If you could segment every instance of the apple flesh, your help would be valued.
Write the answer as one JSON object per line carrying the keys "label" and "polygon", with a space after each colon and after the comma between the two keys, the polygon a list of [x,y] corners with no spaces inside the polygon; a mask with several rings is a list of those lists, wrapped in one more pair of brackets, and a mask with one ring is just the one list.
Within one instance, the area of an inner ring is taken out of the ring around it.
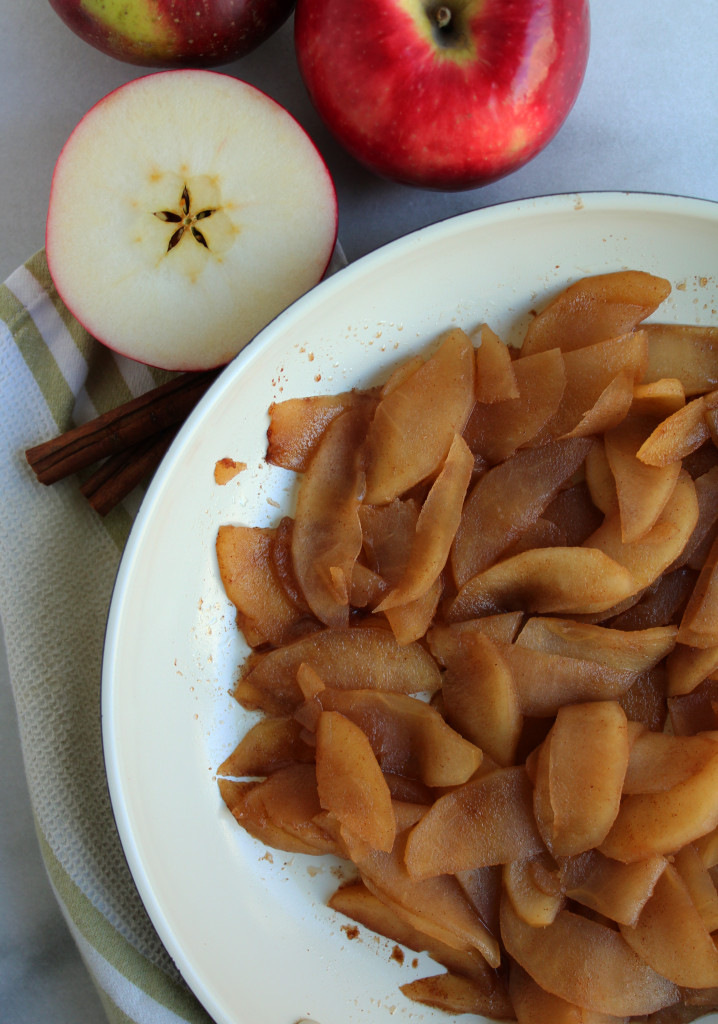
{"label": "apple flesh", "polygon": [[136,80],[105,97],[82,119],[63,149],[53,175],[46,234],[47,258],[53,281],[66,306],[94,337],[125,356],[170,370],[197,370],[225,364],[274,317],[322,278],[336,239],[337,205],[332,179],[311,140],[285,110],[258,90],[233,78],[208,71],[169,71]]}
{"label": "apple flesh", "polygon": [[589,19],[587,0],[386,0],[299,0],[295,17],[295,43],[300,72],[318,113],[342,145],[359,161],[383,177],[406,184],[437,190],[464,190],[478,187],[512,172],[532,158],[554,137],[573,105],[581,85],[588,55]]}
{"label": "apple flesh", "polygon": [[175,0],[124,0],[120,3],[109,3],[105,0],[50,0],[50,4],[67,26],[85,41],[104,53],[125,62],[146,67],[207,67],[229,63],[251,52],[282,25],[292,11],[294,0],[199,0],[195,3],[179,3]]}

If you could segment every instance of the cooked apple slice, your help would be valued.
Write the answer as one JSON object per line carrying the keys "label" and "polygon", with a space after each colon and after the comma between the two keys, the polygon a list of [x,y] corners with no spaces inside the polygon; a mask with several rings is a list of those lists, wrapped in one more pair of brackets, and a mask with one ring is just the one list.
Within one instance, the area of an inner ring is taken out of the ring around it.
{"label": "cooked apple slice", "polygon": [[652,894],[658,879],[668,863],[664,857],[656,856],[631,864],[624,864],[606,857],[596,850],[590,850],[578,856],[567,858],[562,864],[560,877],[563,888],[568,897],[620,924],[634,926],[644,906]]}
{"label": "cooked apple slice", "polygon": [[293,399],[271,404],[269,408],[270,424],[267,431],[268,441],[266,462],[301,473],[306,472],[317,448],[331,422],[344,412],[357,407],[367,409],[369,419],[378,402],[378,395],[373,392],[356,392],[352,391],[333,395],[322,395]]}
{"label": "cooked apple slice", "polygon": [[654,524],[672,494],[681,467],[679,461],[661,467],[644,464],[636,454],[653,429],[655,421],[648,417],[641,417],[632,414],[617,427],[606,432],[604,439],[606,455],[615,481],[619,505],[623,544],[632,543],[643,537]]}
{"label": "cooked apple slice", "polygon": [[235,781],[220,777],[217,781],[221,796],[229,811],[233,814],[235,809],[240,807],[245,797],[249,791],[259,784],[259,780],[245,781]]}
{"label": "cooked apple slice", "polygon": [[585,459],[592,443],[586,440],[576,439],[551,444],[521,452],[490,470],[478,481],[465,505],[452,549],[452,567],[456,583],[460,588],[470,579],[490,566],[505,552],[509,550],[549,505]]}
{"label": "cooked apple slice", "polygon": [[492,465],[496,465],[514,454],[517,448],[532,441],[559,408],[566,382],[562,355],[557,349],[514,361],[513,366],[519,390],[519,397],[492,404],[477,403],[464,430],[464,437],[473,453]]}
{"label": "cooked apple slice", "polygon": [[561,656],[593,661],[618,669],[634,672],[644,672],[652,668],[675,648],[677,628],[672,626],[629,632],[590,624],[578,623],[566,619],[533,617],[524,626],[516,642],[518,646]]}
{"label": "cooked apple slice", "polygon": [[689,693],[693,690],[705,679],[712,675],[718,668],[718,647],[701,649],[678,644],[667,660],[668,695],[674,697]]}
{"label": "cooked apple slice", "polygon": [[634,384],[642,379],[647,363],[647,343],[645,334],[640,331],[623,337],[617,338],[565,353],[563,357],[566,376],[566,387],[557,412],[532,441],[533,445],[544,443],[550,439],[564,436],[575,428],[587,411],[593,408],[604,391],[619,374],[626,373]]}
{"label": "cooked apple slice", "polygon": [[463,636],[479,632],[494,642],[509,644],[513,642],[522,620],[523,613],[519,611],[473,619],[447,626],[435,626],[426,634],[431,652],[440,664],[445,667],[448,659],[459,655],[459,644]]}
{"label": "cooked apple slice", "polygon": [[[602,512],[593,504],[586,481],[582,481],[560,492],[542,514],[542,519],[556,525],[565,537],[565,545],[569,547],[581,546],[584,542],[601,524],[603,520]],[[592,449],[589,449],[588,458]]]}
{"label": "cooked apple slice", "polygon": [[499,651],[510,667],[522,712],[526,715],[537,718],[555,716],[562,705],[590,701],[616,700],[636,682],[637,673],[579,658],[568,658],[516,645],[499,645]]}
{"label": "cooked apple slice", "polygon": [[501,557],[509,557],[530,550],[551,547],[567,547],[567,537],[563,530],[548,520],[540,518],[533,523],[515,544]]}
{"label": "cooked apple slice", "polygon": [[600,550],[628,570],[635,581],[634,592],[641,590],[654,582],[682,551],[696,525],[698,518],[698,506],[694,484],[686,472],[681,471],[669,499],[652,528],[641,539],[630,544],[623,544],[620,515],[615,512],[606,518],[605,522],[585,543],[586,548]]}
{"label": "cooked apple slice", "polygon": [[594,505],[607,515],[614,513],[618,507],[618,498],[615,479],[611,470],[605,451],[605,446],[602,442],[596,441],[586,457],[585,469],[586,475],[586,482]]}
{"label": "cooked apple slice", "polygon": [[674,736],[648,731],[637,738],[632,748],[622,792],[628,795],[666,792],[704,769],[718,752],[718,747],[709,739],[697,736]]}
{"label": "cooked apple slice", "polygon": [[584,278],[572,284],[552,300],[532,322],[528,329],[522,350],[526,356],[557,347],[567,352],[626,334],[652,313],[670,295],[671,287],[668,281],[640,271],[623,271],[615,273]]}
{"label": "cooked apple slice", "polygon": [[636,925],[632,927],[621,926],[621,933],[625,940],[646,963],[664,977],[679,985],[700,988],[718,986],[718,951],[698,911],[691,900],[688,889],[675,868],[669,864],[661,875]]}
{"label": "cooked apple slice", "polygon": [[424,978],[399,986],[402,993],[412,1001],[440,1009],[448,1013],[457,1014],[469,1013],[498,1020],[506,1020],[512,1016],[512,1007],[507,992],[497,980],[492,991],[487,992],[484,987],[472,979],[449,972],[444,974]]}
{"label": "cooked apple slice", "polygon": [[360,728],[338,712],[324,711],[320,716],[317,729],[316,768],[319,798],[322,808],[334,813],[340,822],[371,847],[388,852],[392,849],[396,834],[396,826],[389,789],[367,738]]}
{"label": "cooked apple slice", "polygon": [[302,663],[297,670],[297,682],[301,690],[305,700],[308,700],[326,688],[320,676],[307,663]]}
{"label": "cooked apple slice", "polygon": [[509,666],[497,648],[488,637],[479,632],[465,631],[451,652],[447,652],[442,691],[447,722],[463,736],[486,752],[503,768],[513,764],[523,721],[517,692]]}
{"label": "cooked apple slice", "polygon": [[412,778],[419,778],[428,786],[455,786],[465,783],[482,763],[482,751],[449,727],[435,709],[424,703],[401,694],[379,693],[369,690],[346,691],[325,689],[296,712],[297,718],[307,729],[314,730],[321,711],[337,711],[356,724],[366,735],[383,770]]}
{"label": "cooked apple slice", "polygon": [[274,572],[271,554],[275,530],[233,526],[221,526],[218,532],[216,546],[220,575],[228,598],[259,634],[277,645],[285,644],[314,629],[316,620],[307,619],[286,594]]}
{"label": "cooked apple slice", "polygon": [[464,499],[473,467],[473,457],[463,438],[457,434],[453,440],[445,462],[425,501],[418,519],[407,565],[403,575],[396,586],[375,610],[384,611],[417,601],[435,583],[444,567],[461,518]]}
{"label": "cooked apple slice", "polygon": [[618,813],[629,754],[628,730],[625,713],[614,700],[563,707],[559,709],[551,742],[549,760],[549,794],[554,815],[553,826],[552,851],[557,856],[574,856],[599,845],[607,835]]}
{"label": "cooked apple slice", "polygon": [[484,957],[476,950],[457,950],[428,935],[421,932],[399,916],[394,910],[371,893],[361,881],[338,889],[328,901],[328,906],[373,931],[416,952],[427,951],[430,957],[456,974],[471,978],[481,985],[491,987],[496,984],[496,978]]}
{"label": "cooked apple slice", "polygon": [[274,533],[271,550],[272,563],[276,576],[289,599],[302,613],[311,614],[311,610],[302,593],[294,572],[291,549],[294,521],[291,517],[285,516],[280,521]]}
{"label": "cooked apple slice", "polygon": [[496,865],[456,872],[455,877],[466,897],[492,935],[499,936],[499,920],[500,902],[502,887],[502,865]]}
{"label": "cooked apple slice", "polygon": [[712,932],[718,929],[718,894],[709,872],[694,846],[689,844],[676,854],[674,864],[676,870],[685,884],[692,902],[700,915],[708,932]]}
{"label": "cooked apple slice", "polygon": [[391,772],[383,772],[384,778],[389,788],[393,801],[398,801],[429,806],[435,801],[436,793],[418,780],[407,778]]}
{"label": "cooked apple slice", "polygon": [[249,730],[237,747],[219,767],[215,773],[219,776],[264,776],[269,775],[296,762],[303,763],[314,762],[314,750],[300,738],[301,725],[291,718],[263,720]]}
{"label": "cooked apple slice", "polygon": [[531,784],[523,766],[497,770],[462,786],[438,800],[410,834],[406,849],[406,866],[412,878],[425,878],[528,858],[542,851],[543,845],[533,817]]}
{"label": "cooked apple slice", "polygon": [[509,992],[513,1008],[519,1024],[628,1024],[628,1017],[621,1017],[595,1012],[572,1004],[542,989],[514,960],[510,968]]}
{"label": "cooked apple slice", "polygon": [[[663,420],[685,406],[685,391],[680,380],[668,378],[651,383],[635,385],[633,391],[633,403],[630,411],[638,415],[654,417]],[[650,351],[650,334],[649,336],[649,353]]]}
{"label": "cooked apple slice", "polygon": [[673,984],[658,974],[640,959],[621,935],[611,928],[565,910],[560,912],[553,923],[542,929],[535,929],[521,920],[515,912],[508,897],[504,895],[501,906],[501,932],[507,951],[531,976],[541,988],[567,1001],[598,1013],[611,1014],[618,1017],[648,1014],[679,1001],[679,992]]}
{"label": "cooked apple slice", "polygon": [[530,870],[530,861],[520,860],[504,865],[503,872],[503,882],[505,890],[517,915],[525,922],[533,927],[544,927],[552,923],[558,913],[565,904],[565,899],[561,894],[555,895],[546,894],[536,884]]}
{"label": "cooked apple slice", "polygon": [[630,632],[651,630],[671,623],[681,608],[685,606],[697,580],[698,574],[695,570],[680,568],[667,573],[654,584],[637,603],[614,619],[611,624],[612,629]]}
{"label": "cooked apple slice", "polygon": [[315,615],[327,625],[337,627],[348,625],[349,592],[354,564],[362,544],[362,533],[358,510],[364,488],[363,445],[367,429],[367,409],[355,408],[343,413],[328,426],[299,488],[292,539],[292,559],[296,577],[305,598]]}
{"label": "cooked apple slice", "polygon": [[651,324],[646,326],[649,345],[649,362],[643,383],[653,383],[665,378],[674,378],[680,380],[687,396],[705,393],[718,386],[718,328],[669,324]]}
{"label": "cooked apple slice", "polygon": [[699,733],[718,728],[718,718],[716,711],[718,704],[718,681],[707,679],[700,684],[689,694],[668,700],[673,732],[677,736],[694,736]]}
{"label": "cooked apple slice", "polygon": [[491,404],[509,399],[518,399],[520,394],[509,350],[501,340],[485,323],[472,336],[479,343],[476,350],[476,384],[475,393],[477,402],[484,404]]}
{"label": "cooked apple slice", "polygon": [[707,408],[705,397],[694,399],[685,406],[661,422],[644,442],[638,450],[637,457],[647,465],[656,466],[666,466],[683,458],[701,446],[710,436],[704,414]]}
{"label": "cooked apple slice", "polygon": [[629,863],[658,854],[670,853],[705,835],[718,825],[718,752],[704,768],[683,782],[664,792],[628,796],[623,801],[616,821],[600,848],[606,856]]}
{"label": "cooked apple slice", "polygon": [[713,544],[682,618],[678,641],[692,646],[706,648],[718,645],[718,539]]}
{"label": "cooked apple slice", "polygon": [[666,699],[666,675],[664,667],[660,666],[640,675],[634,684],[617,699],[623,708],[629,721],[644,723],[652,732],[662,732],[667,717],[668,711]]}
{"label": "cooked apple slice", "polygon": [[[718,520],[718,467],[715,467],[698,477],[694,481],[699,511],[699,517],[693,532],[680,555],[669,568],[668,573],[690,562],[692,558],[715,527]],[[703,567],[705,558],[699,567]]]}
{"label": "cooked apple slice", "polygon": [[696,850],[705,868],[710,869],[714,867],[718,864],[718,829],[715,829],[711,832],[697,840],[692,844]]}
{"label": "cooked apple slice", "polygon": [[599,396],[593,406],[585,412],[575,427],[563,437],[586,437],[600,434],[618,426],[624,419],[628,413],[633,401],[634,377],[633,370],[621,372],[610,382]]}
{"label": "cooked apple slice", "polygon": [[419,355],[416,355],[399,364],[382,387],[380,393],[380,398],[384,399],[394,391],[419,369],[424,365],[425,360]]}
{"label": "cooked apple slice", "polygon": [[[400,693],[435,692],[441,685],[439,670],[430,654],[416,643],[401,648],[391,633],[385,630],[372,628],[338,630],[323,630],[294,643],[271,652],[265,656],[239,685],[238,694],[244,681],[259,695],[265,693],[291,714],[305,699],[295,677],[302,662],[310,665],[330,689],[355,689],[361,687]],[[251,710],[264,704],[243,705]]]}
{"label": "cooked apple slice", "polygon": [[[605,554],[586,546],[574,548],[551,548],[525,552],[507,559],[471,579],[463,586],[448,612],[449,622],[456,622],[502,611],[523,610],[544,613],[563,612],[588,613],[601,611],[612,607],[637,589],[632,573]],[[600,529],[587,543],[600,534]]]}
{"label": "cooked apple slice", "polygon": [[349,602],[352,607],[359,608],[369,608],[373,610],[376,606],[389,591],[388,585],[382,577],[357,561],[352,568],[351,584],[349,596]]}
{"label": "cooked apple slice", "polygon": [[442,582],[440,576],[431,585],[427,591],[415,600],[403,605],[389,609],[385,609],[384,613],[400,646],[404,646],[422,638],[431,624],[437,609],[442,593]]}
{"label": "cooked apple slice", "polygon": [[434,473],[445,459],[455,434],[462,432],[474,402],[474,350],[468,337],[460,329],[454,329],[447,337],[437,352],[420,368],[379,403],[369,431],[366,494],[366,504],[380,505],[391,501]]}

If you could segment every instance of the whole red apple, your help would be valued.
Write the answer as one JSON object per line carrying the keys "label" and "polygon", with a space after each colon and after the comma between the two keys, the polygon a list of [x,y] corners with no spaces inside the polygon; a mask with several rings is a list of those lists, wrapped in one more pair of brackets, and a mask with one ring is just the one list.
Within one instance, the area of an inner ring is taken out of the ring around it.
{"label": "whole red apple", "polygon": [[478,187],[512,172],[534,157],[556,134],[575,101],[583,79],[589,48],[588,0],[299,0],[295,17],[295,42],[300,71],[314,104],[330,131],[354,157],[381,176],[403,183],[436,190],[463,190]]}
{"label": "whole red apple", "polygon": [[249,53],[279,28],[291,13],[295,0],[50,0],[50,4],[66,24],[81,38],[103,52],[125,62],[150,67],[207,67],[228,63]]}

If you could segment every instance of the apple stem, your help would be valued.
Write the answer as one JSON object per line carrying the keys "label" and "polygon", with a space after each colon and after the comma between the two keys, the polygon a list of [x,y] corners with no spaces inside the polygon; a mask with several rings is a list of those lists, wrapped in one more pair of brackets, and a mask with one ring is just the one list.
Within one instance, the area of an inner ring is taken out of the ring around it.
{"label": "apple stem", "polygon": [[440,29],[447,27],[451,21],[452,17],[452,12],[447,6],[440,6],[435,13],[435,19],[437,24]]}

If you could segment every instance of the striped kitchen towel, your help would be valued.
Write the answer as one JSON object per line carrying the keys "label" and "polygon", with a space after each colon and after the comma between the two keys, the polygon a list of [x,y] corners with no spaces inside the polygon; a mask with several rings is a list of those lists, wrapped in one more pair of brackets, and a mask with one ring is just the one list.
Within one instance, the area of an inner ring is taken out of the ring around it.
{"label": "striped kitchen towel", "polygon": [[[24,456],[25,450],[113,408],[166,381],[172,375],[116,355],[93,339],[66,310],[49,277],[44,252],[39,252],[0,286],[0,449],[3,513],[0,517],[0,609],[25,765],[40,846],[53,890],[98,990],[112,1024],[170,1024],[183,1021],[211,1024],[210,1018],[188,989],[148,918],[127,866],[112,815],[102,752],[100,709],[101,660],[106,619],[119,559],[144,492],[140,487],[102,520],[81,496],[74,477],[48,488],[39,485]],[[346,265],[338,244],[327,275]]]}

